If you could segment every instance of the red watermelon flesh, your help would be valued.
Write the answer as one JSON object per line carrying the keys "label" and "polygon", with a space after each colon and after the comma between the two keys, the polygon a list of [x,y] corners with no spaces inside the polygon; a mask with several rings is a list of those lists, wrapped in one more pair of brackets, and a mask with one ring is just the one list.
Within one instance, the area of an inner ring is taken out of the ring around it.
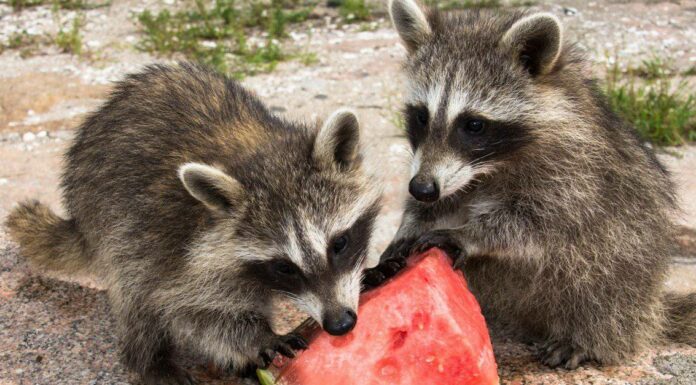
{"label": "red watermelon flesh", "polygon": [[462,273],[454,270],[448,257],[441,250],[433,249],[421,255],[412,258],[405,269],[388,283],[362,295],[356,328],[345,336],[335,337],[321,331],[311,343],[310,348],[281,368],[277,385],[431,385],[499,384],[497,370],[488,331],[478,303],[468,289]]}

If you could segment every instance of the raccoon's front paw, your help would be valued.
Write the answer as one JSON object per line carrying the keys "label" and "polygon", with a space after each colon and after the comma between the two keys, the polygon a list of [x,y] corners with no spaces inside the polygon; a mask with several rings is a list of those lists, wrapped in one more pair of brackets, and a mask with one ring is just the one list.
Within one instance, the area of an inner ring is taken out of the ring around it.
{"label": "raccoon's front paw", "polygon": [[270,365],[277,353],[289,358],[294,358],[296,355],[295,351],[307,349],[308,345],[307,341],[299,335],[292,333],[280,336],[274,336],[274,338],[260,349],[257,361],[257,366],[264,369]]}
{"label": "raccoon's front paw", "polygon": [[393,241],[381,255],[379,265],[371,269],[364,270],[363,279],[363,289],[368,289],[376,287],[380,285],[385,281],[393,276],[406,266],[406,260],[410,253],[411,248],[415,239],[413,238],[404,238]]}
{"label": "raccoon's front paw", "polygon": [[568,370],[573,370],[582,364],[591,360],[590,355],[583,349],[575,347],[569,343],[552,340],[541,346],[539,353],[540,359],[543,364],[552,368],[562,367]]}
{"label": "raccoon's front paw", "polygon": [[431,248],[436,247],[447,253],[452,259],[455,266],[459,266],[465,262],[465,252],[459,241],[453,236],[451,230],[436,230],[424,234],[416,240],[411,249],[411,253],[415,254],[424,252]]}
{"label": "raccoon's front paw", "polygon": [[385,281],[395,275],[406,266],[406,257],[398,257],[397,258],[393,258],[383,261],[377,266],[371,269],[366,270],[363,275],[363,289],[368,289],[376,287],[380,285]]}

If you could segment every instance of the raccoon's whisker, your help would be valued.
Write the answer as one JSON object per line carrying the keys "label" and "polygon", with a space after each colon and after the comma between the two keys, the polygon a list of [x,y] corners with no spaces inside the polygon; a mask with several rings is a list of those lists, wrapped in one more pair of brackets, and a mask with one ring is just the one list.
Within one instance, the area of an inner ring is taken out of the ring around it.
{"label": "raccoon's whisker", "polygon": [[485,154],[483,155],[477,158],[476,158],[469,162],[469,164],[474,164],[481,161],[486,158],[494,155],[496,153],[494,152],[489,152],[491,153]]}
{"label": "raccoon's whisker", "polygon": [[284,290],[274,289],[272,291],[283,295],[288,297],[292,299],[300,299],[298,298],[300,297],[295,294]]}

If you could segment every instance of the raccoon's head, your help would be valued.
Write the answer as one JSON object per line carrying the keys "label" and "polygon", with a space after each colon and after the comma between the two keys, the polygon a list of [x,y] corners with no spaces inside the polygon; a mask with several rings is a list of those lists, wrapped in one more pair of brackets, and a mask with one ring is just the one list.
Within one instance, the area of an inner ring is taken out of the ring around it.
{"label": "raccoon's head", "polygon": [[562,29],[557,17],[547,13],[528,15],[522,13],[500,14],[496,12],[478,11],[445,14],[423,8],[414,0],[392,0],[389,7],[392,20],[408,52],[406,67],[408,85],[406,95],[405,117],[408,137],[414,153],[409,191],[419,201],[432,202],[466,188],[483,175],[496,172],[500,166],[518,161],[525,148],[537,137],[540,127],[548,127],[554,116],[545,112],[554,101],[543,90],[549,78],[558,70],[562,48]]}
{"label": "raccoon's head", "polygon": [[262,145],[262,149],[233,170],[224,171],[214,166],[195,163],[184,164],[179,170],[180,179],[191,195],[205,204],[215,215],[218,224],[202,243],[205,249],[196,252],[204,269],[219,271],[233,280],[236,288],[248,292],[253,303],[261,295],[265,301],[275,295],[281,295],[291,299],[332,334],[341,335],[351,331],[357,320],[357,309],[362,277],[375,217],[379,213],[381,193],[374,181],[362,171],[359,147],[359,123],[353,112],[343,110],[335,113],[318,129],[287,127],[281,136]]}

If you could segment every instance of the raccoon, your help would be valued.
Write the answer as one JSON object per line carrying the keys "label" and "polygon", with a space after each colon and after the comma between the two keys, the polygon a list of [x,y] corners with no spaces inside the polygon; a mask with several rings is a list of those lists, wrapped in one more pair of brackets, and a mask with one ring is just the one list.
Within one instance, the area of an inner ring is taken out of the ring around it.
{"label": "raccoon", "polygon": [[182,352],[241,374],[251,368],[266,366],[276,353],[291,357],[307,344],[299,335],[278,335],[271,329],[272,299],[289,298],[323,326],[328,333],[342,336],[354,327],[365,259],[381,197],[378,183],[363,170],[359,139],[359,123],[354,113],[339,109],[322,126],[291,123],[271,114],[257,97],[232,80],[198,65],[184,63],[172,66],[153,65],[117,84],[108,101],[82,124],[66,156],[62,184],[68,218],[61,218],[39,202],[24,202],[8,216],[7,226],[27,260],[39,268],[67,273],[93,273],[104,279],[118,327],[124,365],[140,374],[146,384],[189,384],[196,381],[182,366]]}
{"label": "raccoon", "polygon": [[392,0],[389,6],[393,23],[408,51],[405,66],[407,86],[404,116],[413,156],[412,175],[403,220],[393,242],[381,256],[382,264],[365,275],[372,285],[401,268],[406,254],[437,245],[450,252],[461,266],[495,333],[516,336],[541,345],[540,358],[547,366],[573,369],[587,361],[614,364],[665,336],[681,342],[696,343],[696,293],[683,296],[665,293],[663,286],[669,261],[668,251],[674,229],[670,217],[677,211],[674,188],[669,176],[652,151],[641,143],[634,129],[612,112],[594,80],[587,76],[587,65],[581,53],[564,39],[560,21],[550,13],[501,12],[478,10],[450,14],[423,8],[413,0]]}

